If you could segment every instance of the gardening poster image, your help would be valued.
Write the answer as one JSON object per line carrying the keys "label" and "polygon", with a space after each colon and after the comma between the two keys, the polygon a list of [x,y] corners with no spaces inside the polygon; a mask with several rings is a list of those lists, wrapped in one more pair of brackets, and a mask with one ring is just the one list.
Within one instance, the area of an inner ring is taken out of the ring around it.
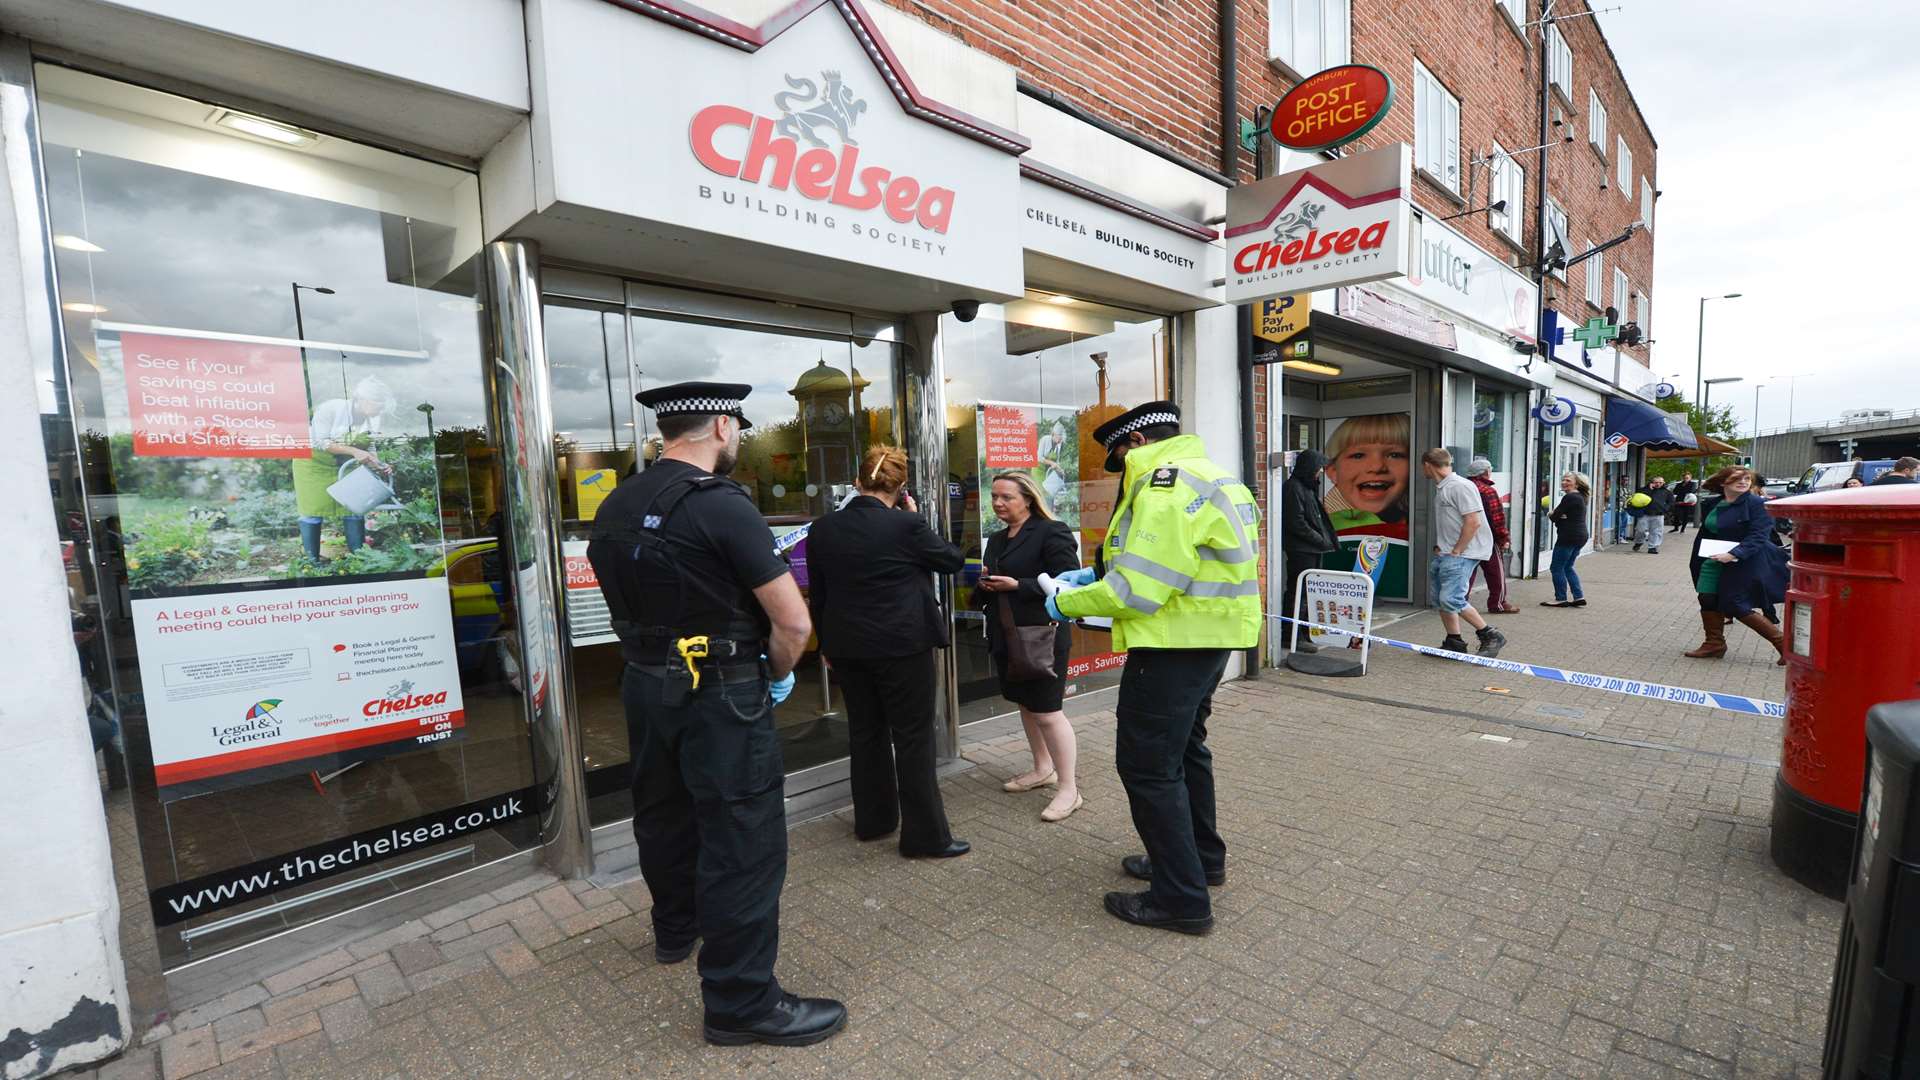
{"label": "gardening poster image", "polygon": [[96,336],[116,497],[156,778],[161,789],[203,788],[213,779],[325,757],[354,759],[458,737],[464,716],[455,650],[436,462],[431,438],[398,430],[415,409],[388,380],[369,373],[425,354],[373,348],[317,348],[279,339],[97,322]]}
{"label": "gardening poster image", "polygon": [[[982,401],[977,407],[979,474],[984,489],[995,475],[1011,471],[1029,473],[1045,496],[1054,517],[1077,531],[1080,527],[1080,444],[1077,409],[1069,406]],[[1006,527],[992,512],[990,500],[981,498],[981,538],[989,537]]]}

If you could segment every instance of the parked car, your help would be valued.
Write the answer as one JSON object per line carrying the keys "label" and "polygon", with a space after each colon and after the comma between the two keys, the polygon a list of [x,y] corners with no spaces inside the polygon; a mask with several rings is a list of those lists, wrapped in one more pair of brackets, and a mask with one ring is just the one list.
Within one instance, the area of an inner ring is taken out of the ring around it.
{"label": "parked car", "polygon": [[1812,465],[1787,490],[1787,494],[1798,495],[1843,488],[1848,479],[1857,477],[1863,485],[1873,483],[1879,476],[1892,468],[1895,463],[1894,459],[1872,459],[1818,464]]}

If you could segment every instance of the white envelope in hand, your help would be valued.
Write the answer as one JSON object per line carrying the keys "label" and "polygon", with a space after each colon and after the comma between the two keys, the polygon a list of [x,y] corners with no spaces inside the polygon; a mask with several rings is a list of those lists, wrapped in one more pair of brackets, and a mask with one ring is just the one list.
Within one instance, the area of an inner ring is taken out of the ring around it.
{"label": "white envelope in hand", "polygon": [[1711,558],[1718,555],[1731,553],[1738,547],[1738,543],[1733,541],[1706,539],[1702,539],[1699,543],[1698,554],[1703,558]]}

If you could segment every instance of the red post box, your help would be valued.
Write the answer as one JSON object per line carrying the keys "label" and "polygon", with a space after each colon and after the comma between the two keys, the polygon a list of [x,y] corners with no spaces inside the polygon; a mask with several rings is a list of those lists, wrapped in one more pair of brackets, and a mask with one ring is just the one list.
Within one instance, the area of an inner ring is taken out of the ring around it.
{"label": "red post box", "polygon": [[1845,895],[1863,782],[1866,713],[1875,704],[1920,697],[1920,485],[1888,485],[1833,491],[1769,502],[1768,509],[1776,518],[1792,519],[1794,530],[1785,620],[1788,665],[1781,765],[1775,784],[1770,847],[1773,860],[1789,876],[1835,899]]}

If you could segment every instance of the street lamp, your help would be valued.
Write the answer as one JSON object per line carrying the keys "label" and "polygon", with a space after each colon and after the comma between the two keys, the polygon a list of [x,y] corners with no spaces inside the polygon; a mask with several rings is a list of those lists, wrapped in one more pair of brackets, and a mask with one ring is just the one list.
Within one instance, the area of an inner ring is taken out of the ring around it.
{"label": "street lamp", "polygon": [[1701,400],[1702,390],[1704,329],[1704,308],[1709,299],[1730,299],[1739,298],[1743,294],[1735,292],[1717,297],[1701,297],[1699,303],[1699,316],[1697,324],[1696,379],[1696,401]]}
{"label": "street lamp", "polygon": [[1738,383],[1744,381],[1744,377],[1723,377],[1704,381],[1704,394],[1701,406],[1703,424],[1710,424],[1710,398],[1712,385]]}
{"label": "street lamp", "polygon": [[1774,380],[1789,380],[1789,409],[1787,427],[1791,429],[1793,425],[1794,401],[1794,392],[1797,386],[1797,378],[1807,377],[1814,373],[1799,373],[1797,374],[1780,375],[1774,376]]}
{"label": "street lamp", "polygon": [[304,328],[300,296],[302,290],[312,291],[322,295],[334,295],[335,291],[331,288],[303,285],[297,282],[291,282],[294,313],[296,320],[296,336],[300,342],[299,349],[303,372],[303,382],[306,384],[309,406],[313,406],[310,379],[307,374],[307,361]]}
{"label": "street lamp", "polygon": [[1759,431],[1759,416],[1760,392],[1768,383],[1757,383],[1755,387],[1753,416],[1752,421],[1751,437],[1757,438]]}

